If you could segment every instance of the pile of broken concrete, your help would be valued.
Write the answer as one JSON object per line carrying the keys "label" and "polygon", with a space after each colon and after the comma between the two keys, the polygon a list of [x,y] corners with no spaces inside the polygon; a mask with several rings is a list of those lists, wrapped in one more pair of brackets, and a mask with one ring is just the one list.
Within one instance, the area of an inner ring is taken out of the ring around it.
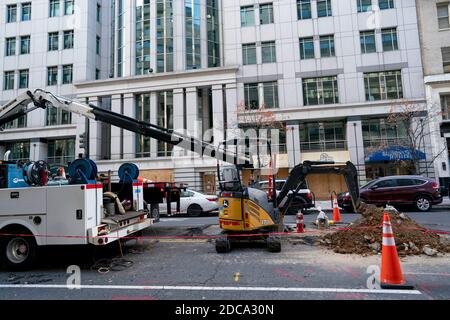
{"label": "pile of broken concrete", "polygon": [[[362,217],[347,227],[332,233],[325,235],[320,241],[320,243],[334,250],[334,252],[344,254],[355,254],[368,255],[380,253],[382,248],[382,223],[384,214],[387,210],[372,205],[362,204],[358,210]],[[444,253],[450,253],[450,242],[449,238],[429,231],[406,215],[397,211],[393,208],[387,209],[390,216],[398,252],[400,256],[425,254],[430,256],[434,256]]]}

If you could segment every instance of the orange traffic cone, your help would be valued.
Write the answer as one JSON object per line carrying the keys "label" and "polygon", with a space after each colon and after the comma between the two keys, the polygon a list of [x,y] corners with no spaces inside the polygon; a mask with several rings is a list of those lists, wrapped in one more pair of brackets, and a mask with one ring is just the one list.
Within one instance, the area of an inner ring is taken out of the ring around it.
{"label": "orange traffic cone", "polygon": [[333,194],[333,220],[335,223],[339,223],[342,222],[340,211],[337,200],[336,194]]}
{"label": "orange traffic cone", "polygon": [[390,218],[388,213],[384,213],[383,225],[382,254],[381,277],[380,281],[382,289],[413,289],[414,286],[406,285],[402,272],[396,246]]}

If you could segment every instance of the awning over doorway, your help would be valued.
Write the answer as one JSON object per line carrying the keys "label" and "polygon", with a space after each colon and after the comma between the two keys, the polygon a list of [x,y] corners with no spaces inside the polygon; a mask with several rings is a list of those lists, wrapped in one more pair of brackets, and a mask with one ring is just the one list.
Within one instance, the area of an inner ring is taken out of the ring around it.
{"label": "awning over doorway", "polygon": [[418,150],[414,150],[410,148],[399,146],[393,146],[387,148],[370,153],[366,158],[366,163],[371,163],[389,161],[399,161],[419,159],[422,160],[426,160],[426,154]]}

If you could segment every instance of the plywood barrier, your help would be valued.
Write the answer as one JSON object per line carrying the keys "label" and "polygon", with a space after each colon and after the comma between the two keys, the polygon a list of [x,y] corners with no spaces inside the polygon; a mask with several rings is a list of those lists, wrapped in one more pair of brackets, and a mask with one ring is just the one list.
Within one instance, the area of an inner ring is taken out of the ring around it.
{"label": "plywood barrier", "polygon": [[174,182],[174,174],[173,170],[165,169],[161,170],[141,170],[140,172],[140,176],[147,179],[157,182]]}
{"label": "plywood barrier", "polygon": [[316,175],[310,175],[307,177],[308,185],[311,191],[315,194],[316,200],[330,200],[331,192],[335,191],[338,193],[348,191],[348,189],[344,178],[342,175],[330,174],[320,174]]}

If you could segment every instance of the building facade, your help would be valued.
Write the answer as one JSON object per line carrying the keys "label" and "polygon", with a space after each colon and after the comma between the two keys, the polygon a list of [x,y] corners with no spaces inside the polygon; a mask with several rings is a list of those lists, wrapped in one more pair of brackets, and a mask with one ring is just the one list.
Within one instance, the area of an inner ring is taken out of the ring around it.
{"label": "building facade", "polygon": [[450,132],[443,132],[441,136],[440,125],[449,123],[450,109],[450,17],[450,2],[438,0],[429,1],[423,0],[417,0],[420,33],[424,70],[427,105],[436,115],[433,123],[432,132],[434,132],[432,142],[433,152],[437,157],[435,164],[435,169],[440,181],[441,185],[450,186],[450,169],[449,164],[450,152],[448,148],[450,144]]}
{"label": "building facade", "polygon": [[[304,160],[320,160],[351,161],[357,165],[361,183],[378,176],[405,173],[407,169],[394,165],[395,158],[392,154],[406,138],[405,127],[390,124],[389,116],[400,111],[394,106],[407,103],[426,107],[416,3],[412,0],[177,0],[87,1],[75,0],[74,21],[81,21],[74,29],[74,49],[49,51],[52,33],[58,32],[62,46],[67,22],[72,19],[64,15],[67,1],[60,0],[61,16],[50,18],[51,4],[47,1],[32,1],[31,21],[19,21],[21,3],[7,0],[2,6],[1,24],[6,31],[0,45],[6,55],[9,38],[22,39],[27,30],[23,25],[36,23],[36,27],[30,27],[31,47],[40,58],[30,53],[30,89],[42,86],[60,94],[72,96],[120,113],[178,131],[183,131],[215,143],[230,135],[247,120],[246,115],[268,109],[276,120],[285,124],[287,129],[278,137],[280,178],[286,176],[290,167]],[[45,125],[49,117],[45,112],[16,125],[0,134],[1,148],[18,148],[15,143],[19,140],[39,145],[39,159],[52,159],[50,137],[71,137],[73,142],[72,157],[84,154],[97,161],[101,170],[116,169],[125,161],[132,161],[138,164],[146,177],[156,180],[172,180],[187,182],[195,189],[211,192],[215,189],[215,160],[190,154],[159,142],[107,125],[72,117],[69,124]],[[28,65],[18,53],[3,59],[1,101],[5,102],[20,91],[20,72]],[[330,176],[327,183],[310,180],[316,193],[325,197],[332,191],[342,188],[342,181]],[[62,82],[53,88],[45,85],[56,61]],[[64,83],[64,65],[73,63],[73,81],[69,86]],[[17,4],[17,22],[7,22],[11,5]],[[84,132],[87,136],[87,149],[80,148],[80,136]],[[12,89],[8,82],[12,69],[16,80]],[[432,158],[431,150],[421,150],[426,156],[425,163]],[[36,158],[31,151],[18,157]],[[433,177],[435,168],[431,165],[428,174]]]}

